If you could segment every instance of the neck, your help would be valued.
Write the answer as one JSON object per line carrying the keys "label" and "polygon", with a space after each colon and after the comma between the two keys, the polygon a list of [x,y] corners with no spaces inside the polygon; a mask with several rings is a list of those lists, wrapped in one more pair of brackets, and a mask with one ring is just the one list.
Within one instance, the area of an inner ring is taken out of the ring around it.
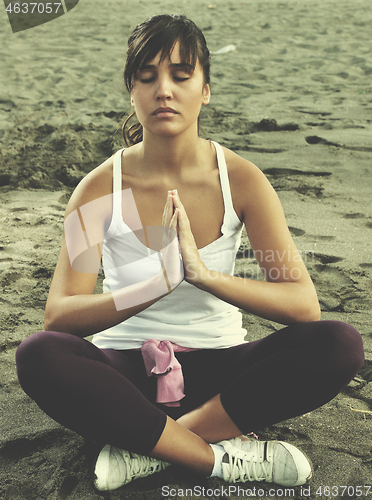
{"label": "neck", "polygon": [[203,140],[199,138],[198,133],[186,133],[181,136],[169,137],[160,137],[149,134],[144,131],[143,141],[141,144],[141,152],[144,168],[150,173],[154,172],[161,173],[170,173],[178,175],[182,174],[183,169],[187,168],[189,170],[192,165],[197,166],[201,157],[205,152],[205,145]]}

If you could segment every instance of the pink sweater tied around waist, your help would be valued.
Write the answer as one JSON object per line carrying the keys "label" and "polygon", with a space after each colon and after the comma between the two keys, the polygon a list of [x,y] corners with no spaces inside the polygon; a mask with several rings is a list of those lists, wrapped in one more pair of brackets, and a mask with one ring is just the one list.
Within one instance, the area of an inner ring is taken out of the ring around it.
{"label": "pink sweater tied around waist", "polygon": [[168,341],[159,341],[151,338],[143,343],[141,349],[147,376],[157,376],[157,395],[156,402],[164,404],[170,407],[175,407],[180,406],[180,400],[185,396],[184,391],[184,382],[181,364],[175,357],[174,352],[187,352],[197,350],[192,348],[183,347]]}

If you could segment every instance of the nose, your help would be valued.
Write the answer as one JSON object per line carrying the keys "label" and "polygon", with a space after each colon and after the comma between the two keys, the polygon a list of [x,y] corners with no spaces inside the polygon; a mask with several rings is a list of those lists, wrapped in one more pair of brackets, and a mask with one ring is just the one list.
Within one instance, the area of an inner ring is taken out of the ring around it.
{"label": "nose", "polygon": [[171,100],[173,97],[173,95],[171,87],[171,82],[169,78],[165,77],[158,79],[158,86],[156,92],[156,98],[158,101],[165,100]]}

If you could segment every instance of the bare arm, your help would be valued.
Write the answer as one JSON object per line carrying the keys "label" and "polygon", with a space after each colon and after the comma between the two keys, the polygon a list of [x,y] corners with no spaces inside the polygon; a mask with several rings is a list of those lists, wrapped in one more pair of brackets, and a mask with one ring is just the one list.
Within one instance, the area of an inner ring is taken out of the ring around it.
{"label": "bare arm", "polygon": [[[96,273],[80,273],[72,269],[67,255],[66,246],[64,242],[49,293],[45,313],[45,330],[60,331],[73,334],[82,337],[88,336],[118,324],[147,308],[169,292],[164,287],[164,277],[160,274],[150,279],[131,286],[126,287],[116,293],[109,293],[93,294],[97,277]],[[146,300],[146,294],[150,288],[165,290],[153,299]],[[125,308],[125,301],[129,301],[134,305]],[[139,300],[132,302],[135,295]]]}
{"label": "bare arm", "polygon": [[197,287],[214,295],[250,313],[284,324],[316,320],[320,318],[320,310],[314,286],[290,234],[280,202],[275,192],[262,172],[257,167],[236,156],[237,167],[233,173],[232,185],[234,200],[240,208],[241,215],[244,221],[248,236],[258,262],[267,281],[260,281],[228,275],[206,269],[198,254],[186,213],[178,197],[174,198],[175,207],[179,208],[178,218],[180,243],[185,269],[185,279]]}
{"label": "bare arm", "polygon": [[[104,229],[111,217],[112,200],[110,195],[111,179],[109,179],[105,188],[105,176],[100,172],[94,171],[90,179],[85,178],[75,191],[66,210],[63,241],[61,251],[52,282],[45,311],[45,330],[60,331],[83,337],[91,335],[122,322],[145,309],[170,292],[175,286],[169,286],[169,280],[165,278],[164,269],[151,278],[110,293],[93,294],[97,279],[100,261],[100,250],[103,239]],[[94,200],[93,208],[89,205],[92,229],[88,232],[81,215],[85,206]],[[79,253],[85,244],[83,229],[88,239],[99,245],[87,246],[86,251]],[[166,222],[175,230],[176,219]],[[177,257],[179,261],[177,242]]]}

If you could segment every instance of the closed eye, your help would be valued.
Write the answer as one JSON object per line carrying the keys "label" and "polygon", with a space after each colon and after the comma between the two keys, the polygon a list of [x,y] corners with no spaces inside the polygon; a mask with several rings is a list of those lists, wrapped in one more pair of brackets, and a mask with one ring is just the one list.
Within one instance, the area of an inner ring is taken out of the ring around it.
{"label": "closed eye", "polygon": [[[194,70],[190,65],[181,63],[183,64],[170,64],[171,71],[170,75],[175,82],[183,82],[191,78]],[[138,71],[137,76],[140,82],[145,84],[155,81],[158,76],[157,67],[152,65],[145,65]]]}
{"label": "closed eye", "polygon": [[151,77],[149,78],[141,78],[139,79],[141,83],[149,83],[155,80],[155,77]]}
{"label": "closed eye", "polygon": [[[138,80],[142,83],[150,83],[154,81],[156,77],[154,76],[147,78],[141,78]],[[178,82],[182,82],[187,80],[190,78],[188,77],[180,77],[174,76],[173,79]]]}

